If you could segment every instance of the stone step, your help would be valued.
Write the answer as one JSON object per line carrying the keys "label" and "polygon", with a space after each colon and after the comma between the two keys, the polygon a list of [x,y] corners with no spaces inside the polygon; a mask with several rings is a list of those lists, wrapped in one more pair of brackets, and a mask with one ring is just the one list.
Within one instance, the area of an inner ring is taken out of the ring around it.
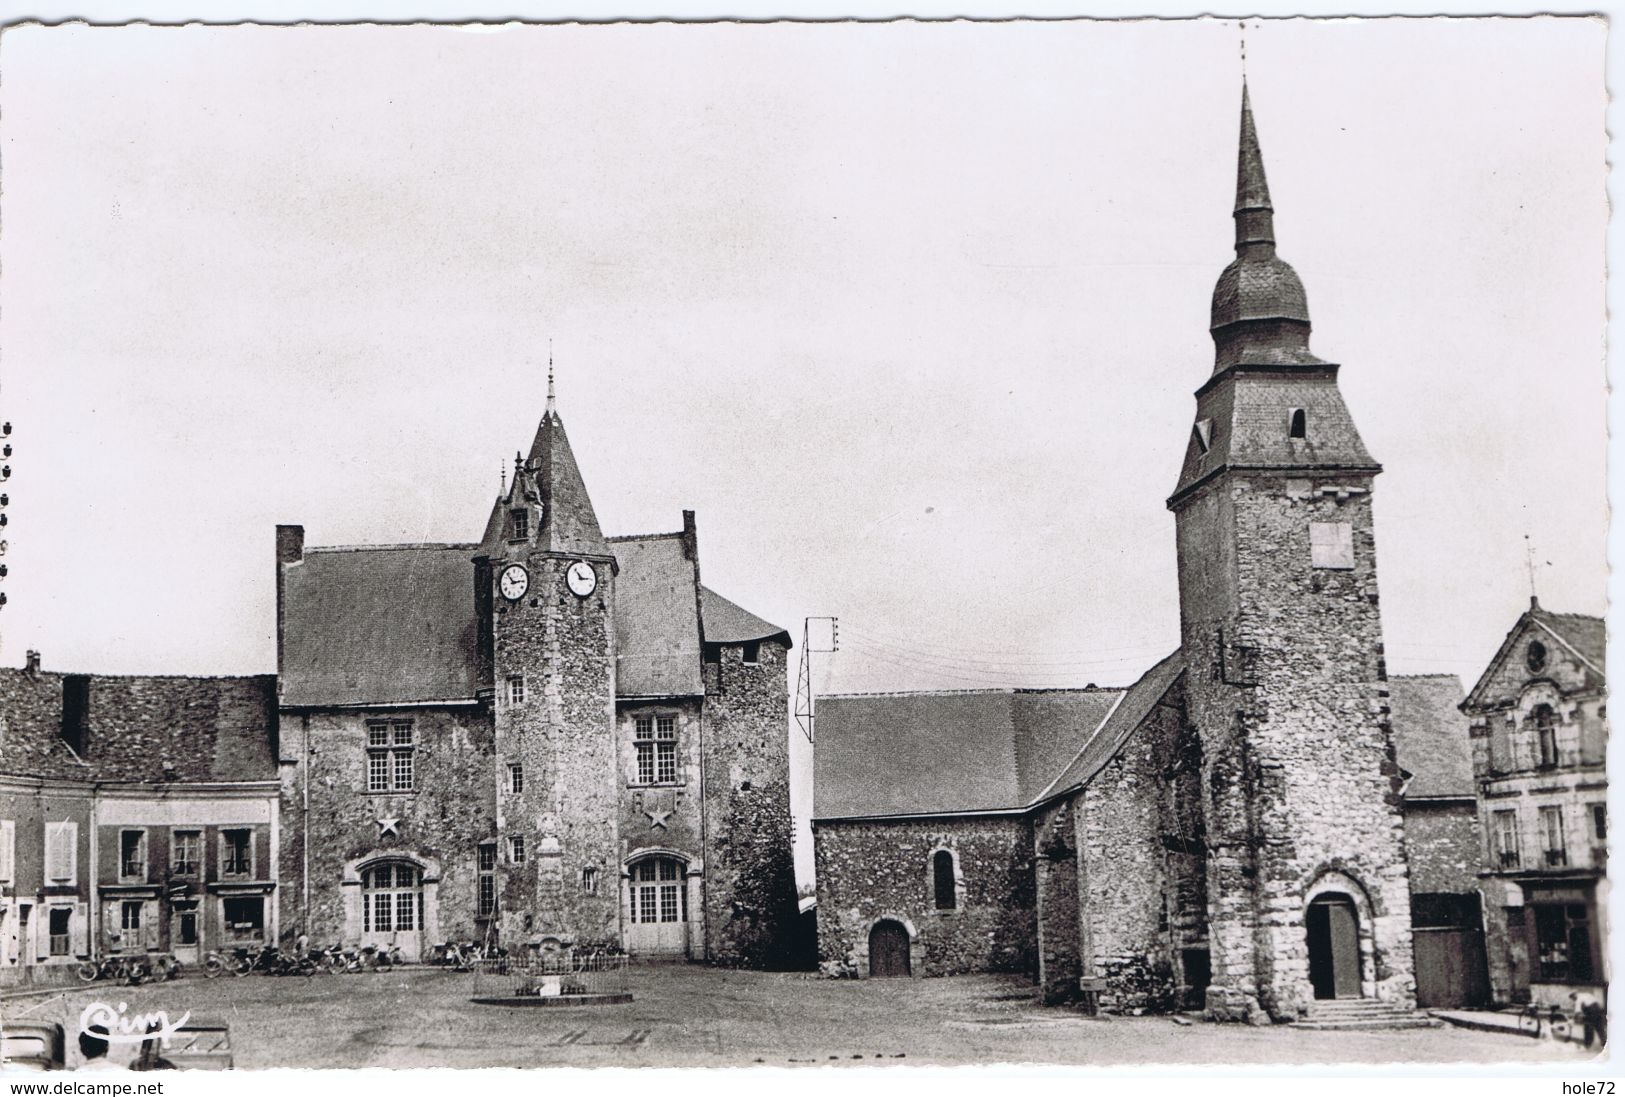
{"label": "stone step", "polygon": [[1434,1018],[1413,1013],[1390,1016],[1343,1020],[1307,1020],[1291,1023],[1290,1028],[1326,1031],[1344,1031],[1435,1028],[1442,1027],[1442,1022]]}

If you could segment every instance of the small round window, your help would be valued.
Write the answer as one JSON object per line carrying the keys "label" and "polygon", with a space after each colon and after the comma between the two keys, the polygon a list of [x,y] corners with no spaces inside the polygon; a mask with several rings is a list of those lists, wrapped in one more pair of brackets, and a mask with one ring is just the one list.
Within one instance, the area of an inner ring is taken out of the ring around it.
{"label": "small round window", "polygon": [[1531,673],[1540,673],[1546,668],[1548,656],[1547,650],[1543,644],[1538,641],[1534,641],[1529,644],[1526,653],[1526,664]]}

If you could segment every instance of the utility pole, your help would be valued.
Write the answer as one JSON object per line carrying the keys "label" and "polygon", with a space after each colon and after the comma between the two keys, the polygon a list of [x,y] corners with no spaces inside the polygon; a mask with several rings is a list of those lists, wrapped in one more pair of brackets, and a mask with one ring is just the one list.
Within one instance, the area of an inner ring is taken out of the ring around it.
{"label": "utility pole", "polygon": [[[833,653],[838,650],[838,619],[834,617],[804,617],[803,641],[799,666],[795,705],[795,719],[809,742],[814,742],[815,701],[812,684],[812,653]],[[818,645],[814,647],[810,624],[815,621],[827,622],[829,627],[827,643],[821,630]]]}

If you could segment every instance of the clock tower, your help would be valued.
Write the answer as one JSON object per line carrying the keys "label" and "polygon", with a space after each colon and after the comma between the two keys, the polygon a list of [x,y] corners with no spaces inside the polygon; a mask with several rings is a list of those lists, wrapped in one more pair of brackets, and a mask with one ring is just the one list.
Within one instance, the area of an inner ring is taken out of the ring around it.
{"label": "clock tower", "polygon": [[481,677],[490,693],[495,728],[497,831],[494,851],[483,851],[481,871],[494,874],[494,910],[480,912],[494,919],[504,945],[511,948],[529,943],[594,947],[620,944],[618,895],[612,882],[618,878],[618,763],[615,738],[614,557],[604,539],[556,407],[551,376],[546,408],[528,454],[516,457],[512,482],[494,505],[475,566]]}
{"label": "clock tower", "polygon": [[1235,225],[1237,258],[1223,271],[1212,296],[1213,375],[1196,391],[1197,410],[1178,484],[1167,505],[1174,511],[1189,714],[1201,740],[1203,805],[1207,823],[1209,932],[1216,1008],[1288,1020],[1312,1011],[1315,999],[1363,997],[1414,1005],[1408,875],[1399,807],[1401,783],[1391,738],[1372,517],[1372,489],[1380,467],[1367,452],[1338,387],[1338,366],[1312,354],[1306,294],[1297,273],[1276,255],[1272,207],[1249,98],[1243,86]]}

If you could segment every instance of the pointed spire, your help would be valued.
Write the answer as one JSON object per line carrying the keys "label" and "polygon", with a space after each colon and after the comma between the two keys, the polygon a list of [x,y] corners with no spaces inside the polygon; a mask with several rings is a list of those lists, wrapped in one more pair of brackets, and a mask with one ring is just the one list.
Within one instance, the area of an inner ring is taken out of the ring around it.
{"label": "pointed spire", "polygon": [[548,377],[547,393],[544,416],[556,416],[557,412],[556,405],[554,377],[554,366],[552,346],[552,341],[550,336],[549,342]]}
{"label": "pointed spire", "polygon": [[1234,213],[1236,225],[1236,247],[1238,254],[1254,245],[1274,246],[1273,211],[1247,85],[1244,78],[1242,100],[1236,198]]}

